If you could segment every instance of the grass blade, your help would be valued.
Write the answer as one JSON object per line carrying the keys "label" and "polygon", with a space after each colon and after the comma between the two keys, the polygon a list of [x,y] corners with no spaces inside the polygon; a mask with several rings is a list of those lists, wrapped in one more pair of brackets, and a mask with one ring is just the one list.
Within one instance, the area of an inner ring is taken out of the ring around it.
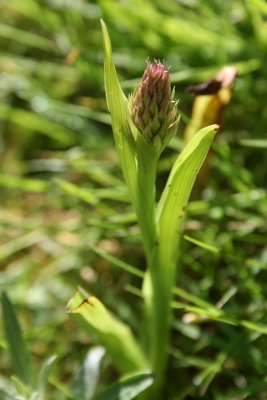
{"label": "grass blade", "polygon": [[3,400],[14,400],[14,396],[9,393],[6,391],[2,389],[0,389],[0,399]]}
{"label": "grass blade", "polygon": [[266,149],[267,147],[267,139],[258,139],[254,138],[252,139],[244,139],[239,141],[239,143],[243,146],[254,148],[259,148]]}
{"label": "grass blade", "polygon": [[100,346],[93,348],[89,350],[75,379],[73,389],[77,400],[90,400],[94,393],[98,382],[100,370],[100,365],[105,352],[104,348]]}
{"label": "grass blade", "polygon": [[157,210],[157,217],[159,232],[159,237],[164,239],[162,241],[163,252],[170,258],[172,263],[177,257],[177,249],[179,238],[179,233],[181,229],[185,207],[187,204],[192,187],[198,172],[204,160],[215,135],[218,130],[218,125],[210,125],[212,126],[200,130],[191,140],[180,155],[173,167],[159,202]]}
{"label": "grass blade", "polygon": [[133,147],[134,146],[133,139],[129,132],[129,127],[127,119],[128,115],[128,109],[127,100],[121,88],[112,59],[112,52],[110,38],[105,23],[101,19],[104,49],[104,63],[105,85],[107,103],[111,116],[113,132],[116,145],[119,155],[124,176],[132,196],[134,196],[137,176],[136,165]]}
{"label": "grass blade", "polygon": [[45,400],[46,398],[46,389],[48,382],[49,375],[56,359],[56,356],[54,355],[50,357],[43,363],[43,364],[39,374],[38,377],[38,384],[37,388],[38,394],[38,400]]}
{"label": "grass blade", "polygon": [[220,250],[216,247],[212,245],[208,244],[196,239],[191,237],[187,235],[183,235],[184,239],[208,251],[215,253],[219,253]]}
{"label": "grass blade", "polygon": [[35,372],[34,367],[32,363],[31,357],[29,352],[24,341],[19,323],[15,314],[14,309],[8,297],[4,292],[1,298],[3,313],[3,322],[5,330],[5,334],[8,345],[9,350],[12,361],[13,367],[18,377],[26,384],[33,386],[35,379]]}
{"label": "grass blade", "polygon": [[152,385],[153,381],[153,375],[149,373],[143,373],[145,374],[140,374],[129,378],[122,381],[112,386],[103,393],[97,396],[95,400],[121,400],[119,399],[127,400],[135,399],[137,395],[141,393],[150,386]]}

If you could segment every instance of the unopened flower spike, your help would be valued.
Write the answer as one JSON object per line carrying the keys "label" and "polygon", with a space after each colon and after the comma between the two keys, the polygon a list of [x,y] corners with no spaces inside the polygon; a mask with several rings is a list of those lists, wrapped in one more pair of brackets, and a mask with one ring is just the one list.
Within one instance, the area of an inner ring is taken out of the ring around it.
{"label": "unopened flower spike", "polygon": [[156,59],[152,65],[147,59],[147,67],[139,85],[130,99],[130,113],[133,121],[138,130],[148,142],[160,151],[166,146],[177,131],[179,123],[179,119],[177,116],[177,102],[174,101],[174,90],[171,90],[171,86],[169,68],[166,62],[162,63]]}

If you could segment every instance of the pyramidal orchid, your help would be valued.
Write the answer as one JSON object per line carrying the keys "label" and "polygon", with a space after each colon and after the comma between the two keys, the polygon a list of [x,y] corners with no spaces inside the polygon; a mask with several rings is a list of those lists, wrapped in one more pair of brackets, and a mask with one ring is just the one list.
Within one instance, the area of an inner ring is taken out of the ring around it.
{"label": "pyramidal orchid", "polygon": [[158,149],[162,149],[166,146],[177,131],[179,123],[179,118],[177,118],[177,104],[174,100],[174,91],[171,90],[171,86],[169,68],[165,62],[162,63],[156,59],[152,65],[148,60],[146,69],[141,80],[140,84],[130,98],[130,114],[135,125],[139,131],[147,141]]}
{"label": "pyramidal orchid", "polygon": [[104,345],[118,367],[126,373],[140,371],[148,366],[154,373],[154,383],[144,394],[146,400],[159,400],[163,398],[163,392],[168,383],[166,377],[171,339],[172,313],[172,297],[176,276],[179,245],[182,230],[184,211],[188,202],[191,190],[198,172],[204,160],[218,129],[218,125],[212,125],[199,131],[184,148],[173,165],[163,191],[156,198],[156,179],[159,156],[178,129],[177,105],[174,100],[174,92],[171,88],[169,68],[165,62],[148,63],[140,83],[129,100],[123,93],[112,59],[112,48],[106,25],[101,20],[104,43],[104,62],[106,95],[116,147],[130,199],[136,214],[147,263],[142,283],[142,295],[145,310],[140,331],[143,336],[140,341],[126,324],[110,316],[108,310],[95,299],[94,303],[98,308],[89,306],[93,301],[84,301],[79,294],[73,311],[85,318],[94,333],[98,333]]}

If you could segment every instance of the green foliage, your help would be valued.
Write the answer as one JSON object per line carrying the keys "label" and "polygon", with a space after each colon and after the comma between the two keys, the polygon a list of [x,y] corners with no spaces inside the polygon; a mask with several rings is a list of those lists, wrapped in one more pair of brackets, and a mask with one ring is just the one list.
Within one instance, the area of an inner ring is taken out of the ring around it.
{"label": "green foliage", "polygon": [[38,374],[38,376],[23,338],[22,335],[20,326],[11,303],[6,294],[2,292],[2,299],[1,299],[3,314],[3,322],[5,329],[5,335],[13,367],[17,375],[13,377],[13,382],[14,388],[10,385],[7,392],[2,391],[2,395],[4,399],[8,399],[10,394],[13,392],[15,396],[20,396],[21,399],[31,399],[35,398],[39,400],[44,400],[46,397],[46,389],[51,368],[56,358],[55,356],[51,356],[48,360],[44,362]]}
{"label": "green foliage", "polygon": [[[264,0],[242,1],[214,1],[134,0],[123,2],[107,0],[69,2],[65,1],[4,0],[0,5],[0,260],[0,288],[8,293],[21,324],[24,336],[34,362],[36,381],[48,372],[52,354],[57,354],[57,361],[50,372],[47,398],[53,400],[75,399],[75,379],[93,345],[93,338],[73,326],[65,312],[66,303],[80,285],[101,300],[109,310],[131,327],[135,336],[140,336],[141,294],[141,281],[145,266],[136,219],[121,174],[112,139],[109,115],[105,104],[102,41],[99,19],[103,18],[108,26],[113,48],[113,58],[124,92],[133,91],[144,69],[147,57],[167,60],[171,67],[171,77],[180,101],[182,120],[179,137],[174,139],[162,155],[155,197],[158,199],[177,154],[183,147],[182,133],[191,114],[192,100],[185,86],[212,78],[223,65],[234,65],[239,69],[232,100],[222,117],[222,126],[213,146],[210,174],[207,178],[206,187],[199,197],[192,199],[187,207],[179,260],[179,279],[174,290],[174,315],[170,353],[171,360],[165,399],[266,399],[266,264],[267,260],[266,237],[267,198],[266,194],[266,136],[267,116],[265,104],[267,92],[266,51],[266,5]],[[9,378],[15,373],[2,323],[0,330],[1,373],[0,398],[14,400],[14,392],[26,390],[23,381]],[[97,364],[100,383],[94,383],[92,392],[102,393],[119,379],[109,355],[105,355]],[[182,384],[177,391],[177,376]]]}
{"label": "green foliage", "polygon": [[153,375],[148,373],[144,374],[141,374],[124,379],[112,386],[107,390],[103,393],[97,396],[95,400],[115,400],[119,399],[130,400],[136,398],[137,395],[141,393],[153,383]]}
{"label": "green foliage", "polygon": [[92,331],[96,333],[98,341],[105,346],[107,350],[113,357],[113,362],[122,373],[133,372],[147,368],[147,362],[141,350],[135,340],[128,326],[124,324],[113,316],[98,299],[92,296],[90,297],[85,296],[80,289],[71,300],[68,305],[67,311],[73,316],[74,316],[77,324],[85,325],[86,331]]}
{"label": "green foliage", "polygon": [[[180,154],[173,166],[157,207],[155,203],[155,185],[157,164],[160,154],[168,144],[169,140],[163,137],[159,138],[161,146],[154,146],[154,142],[147,140],[145,132],[135,126],[129,112],[129,103],[122,92],[112,60],[111,44],[105,23],[101,20],[103,35],[106,96],[111,116],[113,132],[116,146],[133,206],[136,211],[138,222],[141,230],[143,243],[147,262],[147,270],[144,278],[143,291],[147,322],[144,328],[144,336],[148,344],[148,355],[152,370],[155,374],[155,384],[149,397],[155,399],[162,396],[167,365],[167,350],[169,343],[170,321],[170,305],[179,249],[178,245],[184,213],[195,179],[209,149],[218,127],[214,125],[203,129],[197,133]],[[101,324],[93,327],[102,332],[104,317]],[[151,88],[156,76],[150,71]],[[130,351],[126,349],[122,352],[132,358]],[[169,93],[165,94],[168,102],[172,102]],[[153,102],[148,97],[139,101]],[[174,114],[172,120],[177,120],[178,116]],[[170,92],[170,82],[167,78],[168,88]],[[91,316],[97,320],[97,314]],[[166,87],[165,80],[161,86]],[[155,94],[159,88],[154,87]],[[123,337],[119,341],[123,345]],[[173,214],[174,208],[176,211],[174,218]],[[176,112],[176,108],[171,112]],[[92,326],[92,317],[90,321]],[[157,113],[161,112],[160,108]],[[147,91],[151,91],[150,87]]]}
{"label": "green foliage", "polygon": [[88,400],[92,398],[97,386],[100,372],[100,367],[102,359],[105,353],[105,349],[100,346],[93,348],[89,350],[80,369],[75,377],[73,387],[73,391],[77,399],[84,400]]}
{"label": "green foliage", "polygon": [[[43,363],[40,370],[37,374],[31,360],[31,358],[21,333],[21,329],[13,308],[6,294],[2,293],[2,300],[3,318],[6,339],[9,346],[9,352],[13,363],[13,367],[16,373],[8,387],[7,391],[0,389],[0,393],[1,399],[6,400],[17,398],[24,400],[45,400],[47,398],[47,390],[48,380],[56,357],[52,356]],[[79,303],[83,297],[83,293],[79,291],[69,304],[69,312],[80,315],[85,319],[86,323],[93,324],[97,331],[102,337],[107,349],[119,359],[114,361],[125,371],[132,369],[144,368],[146,364],[144,359],[133,339],[128,328],[108,314],[108,312],[100,302],[93,298],[82,302],[81,306],[76,307],[75,304]],[[133,375],[128,375],[95,397],[94,395],[99,377],[100,363],[105,352],[104,348],[96,347],[89,351],[78,372],[75,378],[71,389],[66,390],[60,389],[68,398],[80,400],[89,400],[93,398],[97,400],[114,400],[122,398],[125,400],[129,400],[133,399],[153,383],[153,375],[150,373],[141,373]],[[91,304],[94,310],[86,308],[86,304]]]}

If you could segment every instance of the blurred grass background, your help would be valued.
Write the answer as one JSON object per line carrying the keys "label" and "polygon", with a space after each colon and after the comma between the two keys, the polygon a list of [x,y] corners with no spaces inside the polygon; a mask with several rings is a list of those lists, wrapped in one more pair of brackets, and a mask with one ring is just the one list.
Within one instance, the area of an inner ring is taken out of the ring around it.
{"label": "blurred grass background", "polygon": [[[65,305],[79,284],[99,297],[137,332],[142,305],[140,300],[132,294],[133,287],[140,287],[140,280],[125,272],[103,255],[107,254],[144,269],[144,259],[134,215],[130,206],[114,148],[104,91],[102,42],[99,19],[103,18],[107,24],[113,45],[114,59],[123,87],[127,93],[132,91],[142,74],[147,57],[166,59],[171,66],[172,77],[183,118],[179,137],[163,156],[162,169],[159,174],[159,188],[164,181],[172,159],[182,145],[183,131],[191,113],[193,98],[186,90],[186,86],[211,78],[225,65],[236,65],[238,72],[232,101],[225,111],[220,135],[213,147],[212,165],[205,190],[188,208],[185,234],[215,248],[212,252],[185,239],[182,244],[178,286],[196,296],[223,309],[239,321],[246,320],[260,324],[267,324],[267,272],[267,199],[266,195],[267,167],[266,149],[267,145],[267,67],[267,3],[262,0],[205,1],[195,0],[123,0],[75,0],[1,0],[0,8],[0,288],[7,291],[17,310],[28,342],[37,363],[54,352],[59,356],[52,378],[51,399],[66,399],[62,385],[69,385],[83,357],[92,343],[90,338],[72,325],[65,313]],[[189,324],[190,313],[178,309],[175,315],[168,399],[267,399],[267,357],[266,334],[208,319]],[[3,334],[0,329],[1,359],[0,363],[1,383],[7,387],[11,368]],[[101,384],[114,381],[116,374],[107,356],[104,361]],[[177,388],[178,376],[181,387]]]}

